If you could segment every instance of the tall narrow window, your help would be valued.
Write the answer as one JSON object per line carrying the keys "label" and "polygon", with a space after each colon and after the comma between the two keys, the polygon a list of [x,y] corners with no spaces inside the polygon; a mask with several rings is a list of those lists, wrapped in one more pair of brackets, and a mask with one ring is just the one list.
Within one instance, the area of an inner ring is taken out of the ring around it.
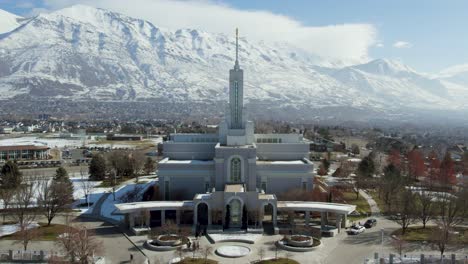
{"label": "tall narrow window", "polygon": [[232,182],[240,182],[241,180],[241,161],[238,157],[231,159],[231,163],[230,180]]}
{"label": "tall narrow window", "polygon": [[236,80],[234,83],[234,119],[234,126],[235,128],[239,128],[239,98],[238,83]]}
{"label": "tall narrow window", "polygon": [[169,182],[170,181],[165,181],[164,184],[165,184],[164,187],[165,196],[165,200],[169,200],[170,198]]}
{"label": "tall narrow window", "polygon": [[268,191],[266,190],[267,186],[267,185],[265,181],[262,181],[261,185],[261,189],[265,192]]}

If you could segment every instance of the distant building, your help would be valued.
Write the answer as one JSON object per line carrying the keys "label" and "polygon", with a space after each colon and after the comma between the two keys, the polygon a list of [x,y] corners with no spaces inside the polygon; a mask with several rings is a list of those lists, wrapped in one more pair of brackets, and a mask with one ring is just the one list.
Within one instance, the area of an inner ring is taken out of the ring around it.
{"label": "distant building", "polygon": [[0,161],[9,160],[41,160],[49,158],[49,148],[46,146],[24,145],[15,145],[11,146],[0,146]]}
{"label": "distant building", "polygon": [[139,141],[143,140],[143,136],[139,135],[135,135],[117,134],[108,134],[107,136],[107,140],[122,141]]}

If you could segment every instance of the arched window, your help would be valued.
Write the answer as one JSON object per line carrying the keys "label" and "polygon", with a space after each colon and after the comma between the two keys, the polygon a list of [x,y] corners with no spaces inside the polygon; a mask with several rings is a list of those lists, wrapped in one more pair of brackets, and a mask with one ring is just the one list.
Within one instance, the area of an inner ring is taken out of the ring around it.
{"label": "arched window", "polygon": [[230,170],[231,168],[230,175],[230,181],[233,182],[241,182],[241,162],[240,158],[234,157],[236,158],[231,159],[231,165]]}

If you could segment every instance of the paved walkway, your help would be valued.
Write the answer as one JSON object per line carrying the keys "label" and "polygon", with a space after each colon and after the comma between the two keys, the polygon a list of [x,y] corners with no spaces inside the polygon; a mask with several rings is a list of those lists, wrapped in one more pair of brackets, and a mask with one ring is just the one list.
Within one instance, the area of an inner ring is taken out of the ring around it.
{"label": "paved walkway", "polygon": [[360,188],[359,193],[360,195],[365,198],[370,206],[371,212],[373,216],[379,216],[380,214],[380,209],[375,201],[372,197],[372,196],[368,194],[368,193],[361,189]]}

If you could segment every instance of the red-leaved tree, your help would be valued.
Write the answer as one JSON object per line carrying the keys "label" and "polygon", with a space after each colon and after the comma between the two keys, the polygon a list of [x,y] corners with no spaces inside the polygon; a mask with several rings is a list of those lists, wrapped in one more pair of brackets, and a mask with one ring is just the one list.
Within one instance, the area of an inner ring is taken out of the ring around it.
{"label": "red-leaved tree", "polygon": [[401,158],[400,151],[396,149],[392,149],[387,159],[388,164],[393,164],[397,169],[401,169]]}
{"label": "red-leaved tree", "polygon": [[408,161],[408,171],[409,175],[415,179],[419,177],[425,176],[426,171],[426,167],[425,165],[423,156],[419,150],[415,149],[414,149],[409,152],[408,153],[407,157]]}
{"label": "red-leaved tree", "polygon": [[439,178],[438,182],[442,185],[445,186],[451,186],[455,184],[456,184],[456,178],[455,173],[454,162],[451,157],[451,153],[447,152],[444,157],[440,165],[440,169]]}

